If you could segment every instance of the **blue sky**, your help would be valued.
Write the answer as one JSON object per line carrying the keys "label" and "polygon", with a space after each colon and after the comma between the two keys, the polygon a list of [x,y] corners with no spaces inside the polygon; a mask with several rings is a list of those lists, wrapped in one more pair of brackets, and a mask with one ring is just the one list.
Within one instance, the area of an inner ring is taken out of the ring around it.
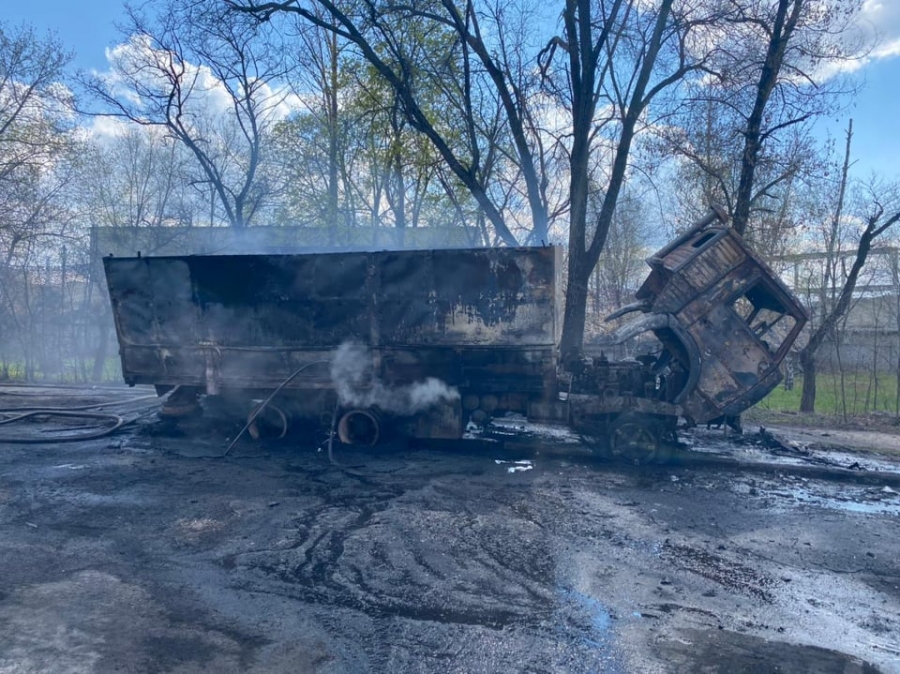
{"label": "blue sky", "polygon": [[121,23],[125,15],[124,2],[120,0],[5,0],[0,11],[0,21],[10,27],[25,23],[30,24],[40,33],[54,31],[64,45],[76,52],[75,65],[80,68],[106,68],[105,49],[120,40],[120,34],[114,24]]}
{"label": "blue sky", "polygon": [[[842,115],[820,121],[819,132],[823,138],[830,135],[841,142],[848,117],[854,117],[854,174],[862,179],[874,172],[889,180],[900,180],[900,0],[864,0],[863,12],[870,24],[876,26],[883,38],[882,45],[854,75],[864,86]],[[106,68],[105,49],[121,41],[121,33],[114,27],[126,16],[122,0],[5,0],[0,16],[0,21],[8,25],[29,23],[40,32],[54,31],[62,42],[77,53],[74,63],[77,68],[102,70]]]}
{"label": "blue sky", "polygon": [[[857,72],[863,87],[842,117],[821,120],[820,127],[837,139],[842,149],[848,117],[854,119],[854,129],[852,155],[857,162],[854,168],[857,177],[866,178],[873,172],[892,180],[900,180],[900,55],[876,59]],[[900,0],[891,0],[899,5]]]}

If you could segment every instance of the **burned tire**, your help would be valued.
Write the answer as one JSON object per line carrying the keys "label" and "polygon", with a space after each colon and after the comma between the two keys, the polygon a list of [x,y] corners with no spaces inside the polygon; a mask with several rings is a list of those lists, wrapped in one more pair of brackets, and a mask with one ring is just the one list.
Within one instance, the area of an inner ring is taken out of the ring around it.
{"label": "burned tire", "polygon": [[338,438],[345,445],[375,446],[379,441],[382,435],[381,422],[375,411],[371,409],[351,409],[344,412],[337,423],[336,430]]}
{"label": "burned tire", "polygon": [[662,424],[656,419],[645,415],[626,413],[614,420],[610,427],[609,439],[610,451],[613,458],[637,465],[645,465],[654,461],[658,456],[663,428]]}
{"label": "burned tire", "polygon": [[248,432],[255,441],[261,438],[283,439],[287,435],[289,428],[289,420],[287,414],[280,408],[269,402],[263,410],[259,411],[260,405],[255,406],[248,415]]}

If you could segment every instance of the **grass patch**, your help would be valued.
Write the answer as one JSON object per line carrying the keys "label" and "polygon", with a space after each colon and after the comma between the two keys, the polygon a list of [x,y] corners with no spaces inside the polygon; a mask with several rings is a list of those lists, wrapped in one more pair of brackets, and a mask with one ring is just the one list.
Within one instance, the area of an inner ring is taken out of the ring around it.
{"label": "grass patch", "polygon": [[26,371],[25,364],[20,361],[11,361],[0,362],[0,381],[13,382],[24,382],[64,384],[103,383],[121,383],[123,379],[121,368],[121,360],[117,357],[109,357],[104,361],[100,379],[96,381],[91,381],[91,375],[93,371],[93,359],[84,360],[68,359],[64,360],[56,371],[46,372],[40,369],[33,371],[30,379],[26,379]]}
{"label": "grass patch", "polygon": [[[816,413],[841,417],[880,414],[897,415],[897,376],[881,374],[876,377],[870,373],[846,373],[842,379],[838,374],[825,373],[817,376]],[[781,384],[756,406],[759,410],[794,413],[799,411],[803,382],[802,377],[797,377],[793,389],[788,391]]]}

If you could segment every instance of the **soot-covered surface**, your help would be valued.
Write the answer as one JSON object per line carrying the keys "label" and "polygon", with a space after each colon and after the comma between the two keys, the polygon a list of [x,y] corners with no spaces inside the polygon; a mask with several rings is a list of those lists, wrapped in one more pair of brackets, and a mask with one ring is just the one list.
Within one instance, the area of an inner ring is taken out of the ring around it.
{"label": "soot-covered surface", "polygon": [[[0,672],[739,672],[900,672],[900,567],[896,558],[897,512],[887,507],[891,491],[878,491],[879,508],[847,508],[847,501],[875,494],[874,488],[795,479],[790,474],[753,476],[691,468],[617,471],[574,455],[536,455],[529,464],[496,463],[510,456],[461,443],[444,449],[388,449],[370,453],[337,451],[334,465],[313,439],[266,446],[242,443],[226,458],[219,458],[235,428],[228,424],[198,424],[195,435],[161,435],[159,426],[147,421],[124,434],[88,442],[0,447]],[[134,392],[66,392],[58,403],[133,396]]]}

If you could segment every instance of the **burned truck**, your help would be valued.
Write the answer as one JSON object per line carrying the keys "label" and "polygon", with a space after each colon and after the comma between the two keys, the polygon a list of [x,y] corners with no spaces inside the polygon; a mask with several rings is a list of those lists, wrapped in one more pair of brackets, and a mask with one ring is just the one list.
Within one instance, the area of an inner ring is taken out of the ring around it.
{"label": "burned truck", "polygon": [[646,261],[652,270],[631,304],[609,318],[631,318],[606,338],[610,346],[650,335],[653,349],[637,358],[614,360],[604,355],[560,354],[562,252],[557,246],[300,254],[103,258],[126,383],[151,384],[169,397],[165,410],[173,416],[195,408],[198,397],[231,399],[261,419],[258,401],[265,400],[268,419],[284,436],[292,419],[331,419],[342,442],[373,444],[390,428],[415,438],[460,438],[467,427],[486,425],[492,417],[512,412],[537,420],[564,423],[599,440],[603,450],[639,461],[652,460],[662,440],[682,426],[733,418],[763,398],[781,379],[779,366],[807,319],[803,308],[775,275],[715,210]]}

